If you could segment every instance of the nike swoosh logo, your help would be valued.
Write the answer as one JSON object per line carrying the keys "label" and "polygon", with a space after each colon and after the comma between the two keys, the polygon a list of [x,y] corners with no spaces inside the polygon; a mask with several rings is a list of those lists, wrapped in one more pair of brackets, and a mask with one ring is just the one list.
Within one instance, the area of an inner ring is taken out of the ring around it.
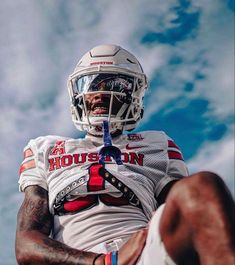
{"label": "nike swoosh logo", "polygon": [[128,150],[138,149],[142,148],[147,147],[146,145],[144,146],[145,145],[139,146],[130,146],[128,143],[126,146],[127,151]]}

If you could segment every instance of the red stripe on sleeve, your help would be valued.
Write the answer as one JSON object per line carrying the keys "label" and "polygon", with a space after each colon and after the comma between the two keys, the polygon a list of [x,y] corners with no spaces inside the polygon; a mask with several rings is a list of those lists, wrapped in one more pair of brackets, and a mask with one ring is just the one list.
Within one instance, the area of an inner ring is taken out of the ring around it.
{"label": "red stripe on sleeve", "polygon": [[88,185],[87,187],[88,191],[97,191],[104,190],[105,186],[104,184],[105,182],[102,176],[99,175],[99,170],[102,165],[100,164],[95,164],[91,166],[89,170],[90,176],[89,180],[87,184]]}
{"label": "red stripe on sleeve", "polygon": [[33,150],[32,152],[31,148],[29,148],[25,150],[24,153],[24,159],[29,157],[32,156],[33,156]]}
{"label": "red stripe on sleeve", "polygon": [[169,159],[173,159],[184,160],[182,154],[180,152],[174,151],[168,151],[168,155]]}
{"label": "red stripe on sleeve", "polygon": [[21,174],[25,171],[29,169],[35,168],[36,166],[35,160],[30,160],[30,161],[23,163],[20,167],[19,174]]}
{"label": "red stripe on sleeve", "polygon": [[168,147],[173,147],[178,149],[179,150],[181,149],[176,145],[174,141],[170,140],[168,140]]}

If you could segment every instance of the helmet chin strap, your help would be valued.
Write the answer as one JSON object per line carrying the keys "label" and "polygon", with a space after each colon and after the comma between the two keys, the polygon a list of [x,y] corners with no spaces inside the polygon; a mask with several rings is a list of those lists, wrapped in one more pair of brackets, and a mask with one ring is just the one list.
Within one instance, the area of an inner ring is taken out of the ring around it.
{"label": "helmet chin strap", "polygon": [[121,157],[121,153],[120,149],[115,146],[112,145],[112,140],[111,136],[109,132],[109,125],[108,121],[103,121],[103,137],[104,145],[99,152],[99,163],[105,166],[105,158],[108,156],[113,158],[118,165],[121,165],[122,163]]}
{"label": "helmet chin strap", "polygon": [[[90,125],[84,125],[84,129],[86,130],[88,134],[99,137],[102,137],[104,135],[104,131],[102,129],[102,125],[94,125],[88,126]],[[117,136],[121,134],[123,130],[121,123],[119,124],[115,123],[111,123],[110,126],[110,134],[113,136]],[[105,121],[108,122],[106,119]],[[104,122],[104,120],[102,121]]]}

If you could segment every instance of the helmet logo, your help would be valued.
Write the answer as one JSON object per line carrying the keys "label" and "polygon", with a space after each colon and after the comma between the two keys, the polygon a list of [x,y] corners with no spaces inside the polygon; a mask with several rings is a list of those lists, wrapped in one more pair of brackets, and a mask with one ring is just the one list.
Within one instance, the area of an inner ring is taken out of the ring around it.
{"label": "helmet logo", "polygon": [[111,61],[100,61],[96,62],[92,62],[90,63],[91,67],[93,65],[111,65],[114,63]]}

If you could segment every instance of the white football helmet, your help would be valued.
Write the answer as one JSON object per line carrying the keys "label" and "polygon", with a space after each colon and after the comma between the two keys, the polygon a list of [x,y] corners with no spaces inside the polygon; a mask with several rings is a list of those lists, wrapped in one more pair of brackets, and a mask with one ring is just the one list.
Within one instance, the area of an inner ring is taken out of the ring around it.
{"label": "white football helmet", "polygon": [[[71,104],[72,119],[76,127],[80,130],[85,130],[94,135],[102,135],[102,125],[104,120],[109,121],[110,131],[112,133],[118,130],[130,130],[134,129],[139,121],[142,117],[144,108],[143,103],[143,99],[147,85],[147,79],[139,62],[132,54],[119,46],[115,45],[100,45],[92,49],[85,54],[78,63],[73,73],[69,76],[68,83],[68,87]],[[108,95],[108,102],[105,107],[107,111],[103,111],[102,106],[95,106],[101,110],[92,114],[87,103],[87,97],[98,93]],[[119,106],[118,111],[113,112],[115,102],[118,102]]]}

